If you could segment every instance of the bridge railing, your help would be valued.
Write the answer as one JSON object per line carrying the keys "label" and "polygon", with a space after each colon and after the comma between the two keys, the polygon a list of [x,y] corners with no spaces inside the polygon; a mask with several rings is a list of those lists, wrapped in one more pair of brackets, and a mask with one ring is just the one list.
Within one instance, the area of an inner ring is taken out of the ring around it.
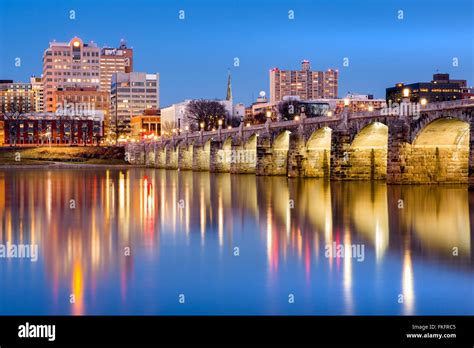
{"label": "bridge railing", "polygon": [[[381,109],[375,109],[371,111],[367,111],[352,113],[348,109],[343,112],[333,116],[327,117],[322,117],[302,118],[298,120],[278,121],[267,121],[269,123],[246,126],[242,123],[239,127],[229,129],[223,128],[212,131],[199,131],[191,132],[185,131],[178,135],[166,138],[161,137],[157,140],[142,140],[141,143],[162,143],[170,140],[179,141],[177,140],[194,139],[204,137],[207,139],[215,136],[219,136],[223,139],[230,135],[237,134],[240,132],[249,134],[247,132],[256,133],[267,129],[288,128],[297,127],[301,125],[312,125],[322,123],[342,122],[346,116],[348,120],[354,120],[358,119],[384,117],[400,117],[397,115],[384,114]],[[420,111],[433,111],[450,109],[464,107],[474,107],[474,99],[464,99],[455,101],[447,101],[431,103],[421,106]]]}

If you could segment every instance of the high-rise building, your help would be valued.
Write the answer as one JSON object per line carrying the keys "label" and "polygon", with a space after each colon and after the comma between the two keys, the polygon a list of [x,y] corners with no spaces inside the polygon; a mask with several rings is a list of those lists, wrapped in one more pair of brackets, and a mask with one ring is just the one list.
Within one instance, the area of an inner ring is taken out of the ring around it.
{"label": "high-rise building", "polygon": [[130,123],[132,116],[143,114],[146,109],[159,109],[159,74],[150,74],[139,72],[123,73],[119,72],[112,75],[111,92],[111,103],[110,120],[106,123],[110,125],[109,134],[110,139],[122,137],[130,134]]}
{"label": "high-rise building", "polygon": [[53,92],[60,88],[72,87],[85,88],[94,88],[98,89],[100,86],[100,50],[94,42],[84,43],[79,37],[75,37],[69,42],[51,42],[45,51],[43,57],[43,80],[45,104],[45,111],[50,112],[54,111],[53,98]]}
{"label": "high-rise building", "polygon": [[309,100],[321,98],[337,98],[338,94],[338,70],[330,69],[326,71],[312,71],[309,60],[303,60],[301,70],[282,70],[275,68],[270,70],[270,102],[273,103],[280,101],[286,96],[297,96],[304,100]]}
{"label": "high-rise building", "polygon": [[13,80],[0,80],[0,114],[3,114],[13,112],[26,113],[35,111],[35,94],[30,83],[13,82]]}
{"label": "high-rise building", "polygon": [[44,89],[42,79],[43,78],[39,77],[31,76],[30,81],[34,95],[35,111],[38,112],[43,112],[44,110]]}
{"label": "high-rise building", "polygon": [[101,49],[100,64],[100,88],[102,91],[106,91],[110,93],[111,89],[112,76],[114,73],[121,72],[129,73],[133,71],[133,49],[127,47],[125,41],[122,40],[119,48],[112,48],[106,47]]}

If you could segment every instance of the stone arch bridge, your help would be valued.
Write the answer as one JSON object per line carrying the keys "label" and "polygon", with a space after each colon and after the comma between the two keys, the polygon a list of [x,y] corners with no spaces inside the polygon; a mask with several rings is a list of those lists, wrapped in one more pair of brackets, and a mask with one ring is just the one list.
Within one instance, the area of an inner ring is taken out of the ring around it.
{"label": "stone arch bridge", "polygon": [[125,146],[129,163],[169,169],[239,173],[253,173],[257,175],[284,175],[290,177],[320,177],[335,180],[385,180],[389,183],[474,183],[474,100],[455,101],[434,103],[422,106],[415,115],[388,115],[381,110],[351,114],[347,108],[339,115],[330,117],[302,118],[298,121],[268,122],[262,125],[246,126],[242,124],[237,128],[203,132],[183,132],[170,138],[130,143]]}

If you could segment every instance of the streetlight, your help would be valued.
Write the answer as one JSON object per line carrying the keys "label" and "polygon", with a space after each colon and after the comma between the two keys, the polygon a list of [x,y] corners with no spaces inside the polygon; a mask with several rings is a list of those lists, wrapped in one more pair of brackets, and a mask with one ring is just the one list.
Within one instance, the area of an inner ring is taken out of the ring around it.
{"label": "streetlight", "polygon": [[420,101],[420,104],[423,106],[425,106],[428,102],[426,98],[422,98]]}
{"label": "streetlight", "polygon": [[373,106],[371,105],[368,106],[368,111],[371,112],[373,111]]}
{"label": "streetlight", "polygon": [[269,109],[266,113],[266,117],[269,118],[273,115],[272,114],[270,110]]}
{"label": "streetlight", "polygon": [[200,124],[200,128],[203,129],[204,129],[205,124],[203,123],[205,122],[201,122]]}
{"label": "streetlight", "polygon": [[350,102],[349,98],[344,98],[344,105],[345,107],[349,106]]}
{"label": "streetlight", "polygon": [[295,121],[299,121],[300,119],[300,118],[297,114],[294,119]]}
{"label": "streetlight", "polygon": [[408,98],[410,94],[410,89],[408,88],[404,88],[403,91],[403,96],[404,98]]}
{"label": "streetlight", "polygon": [[218,125],[221,126],[222,126],[223,122],[222,119],[219,119],[218,121]]}

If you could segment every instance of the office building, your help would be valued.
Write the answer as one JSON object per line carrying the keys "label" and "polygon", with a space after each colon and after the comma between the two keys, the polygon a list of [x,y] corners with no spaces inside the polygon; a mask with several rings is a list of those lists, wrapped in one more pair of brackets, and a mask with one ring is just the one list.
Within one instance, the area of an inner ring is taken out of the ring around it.
{"label": "office building", "polygon": [[312,71],[309,60],[303,60],[301,70],[282,70],[275,68],[270,70],[270,102],[275,103],[282,100],[286,96],[297,96],[303,100],[309,100],[321,98],[337,98],[338,94],[338,70],[330,69],[326,71]]}
{"label": "office building", "polygon": [[116,140],[121,136],[127,136],[131,133],[130,123],[132,116],[142,114],[145,110],[154,109],[159,109],[159,74],[149,74],[140,72],[122,73],[113,73],[112,79],[111,92],[111,109],[109,119],[106,123],[110,125],[110,138]]}
{"label": "office building", "polygon": [[35,111],[35,94],[30,83],[13,82],[13,80],[0,80],[0,114],[15,112],[24,113],[31,112]]}
{"label": "office building", "polygon": [[31,86],[34,93],[34,98],[35,108],[34,108],[36,112],[44,112],[44,89],[42,79],[43,78],[39,77],[32,76],[30,79]]}
{"label": "office building", "polygon": [[61,88],[71,87],[86,88],[92,88],[99,89],[100,85],[100,50],[94,42],[84,43],[79,37],[74,37],[70,42],[51,42],[45,51],[43,57],[43,80],[45,111],[49,112],[53,112],[55,108],[53,101],[53,92]]}
{"label": "office building", "polygon": [[424,98],[427,102],[437,102],[463,99],[463,90],[467,85],[467,80],[451,80],[448,74],[440,74],[438,73],[433,75],[433,80],[430,82],[420,82],[409,84],[397,83],[394,87],[386,88],[386,99],[387,103],[397,103],[401,102],[403,98],[408,98],[412,102],[418,102]]}
{"label": "office building", "polygon": [[112,48],[108,47],[102,48],[100,58],[100,87],[101,91],[111,92],[112,75],[119,72],[128,73],[133,72],[133,49],[127,47],[125,41],[122,40],[119,48]]}

